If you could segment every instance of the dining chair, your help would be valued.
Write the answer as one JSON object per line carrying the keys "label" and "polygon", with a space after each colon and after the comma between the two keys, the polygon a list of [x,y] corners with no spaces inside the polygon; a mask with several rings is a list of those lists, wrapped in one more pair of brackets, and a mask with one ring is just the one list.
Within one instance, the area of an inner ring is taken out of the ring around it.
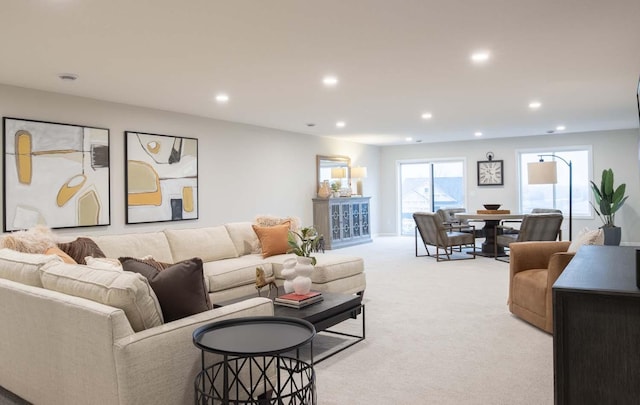
{"label": "dining chair", "polygon": [[508,256],[506,260],[498,256],[498,247],[508,248],[510,243],[516,242],[535,241],[554,241],[558,238],[563,218],[563,214],[554,212],[552,213],[544,213],[528,214],[524,215],[520,228],[517,234],[509,233],[502,233],[504,226],[497,226],[494,244],[494,255],[495,259],[500,261],[509,262]]}
{"label": "dining chair", "polygon": [[[413,216],[416,226],[414,231],[415,245],[415,253],[416,257],[425,255],[418,255],[418,233],[427,252],[427,256],[432,257],[428,247],[430,245],[435,247],[435,257],[437,261],[446,260],[452,260],[475,259],[475,226],[471,225],[453,225],[443,223],[442,216],[436,213],[430,212],[415,212]],[[453,249],[457,245],[462,251],[462,246],[473,246],[473,253],[468,257],[452,259]],[[441,249],[445,254],[447,259],[441,259]]]}

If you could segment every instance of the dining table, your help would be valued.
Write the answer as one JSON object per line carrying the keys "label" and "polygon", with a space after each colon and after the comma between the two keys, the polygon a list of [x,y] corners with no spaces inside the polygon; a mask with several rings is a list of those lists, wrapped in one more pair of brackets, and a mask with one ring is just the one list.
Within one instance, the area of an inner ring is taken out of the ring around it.
{"label": "dining table", "polygon": [[[488,257],[495,257],[494,248],[496,232],[500,230],[496,227],[499,226],[501,221],[516,221],[524,219],[524,214],[516,214],[495,212],[497,213],[456,213],[455,217],[461,220],[464,220],[476,222],[484,222],[483,231],[485,239],[481,246],[480,252],[476,252],[477,255]],[[497,246],[497,256],[504,256],[505,252],[503,247]]]}

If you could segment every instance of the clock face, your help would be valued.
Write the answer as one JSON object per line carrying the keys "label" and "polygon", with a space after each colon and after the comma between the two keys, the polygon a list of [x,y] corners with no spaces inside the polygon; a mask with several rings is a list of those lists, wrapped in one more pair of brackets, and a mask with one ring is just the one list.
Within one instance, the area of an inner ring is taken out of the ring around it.
{"label": "clock face", "polygon": [[485,185],[503,185],[503,161],[499,160],[493,161],[478,161],[478,185],[482,186]]}

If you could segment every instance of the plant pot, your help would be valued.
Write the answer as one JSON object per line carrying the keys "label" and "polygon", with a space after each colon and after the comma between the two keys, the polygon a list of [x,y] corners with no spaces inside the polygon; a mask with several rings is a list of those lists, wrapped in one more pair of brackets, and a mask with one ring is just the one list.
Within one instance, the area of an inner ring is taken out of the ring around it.
{"label": "plant pot", "polygon": [[621,228],[616,226],[611,227],[602,227],[604,234],[604,245],[615,246],[620,245],[621,239]]}

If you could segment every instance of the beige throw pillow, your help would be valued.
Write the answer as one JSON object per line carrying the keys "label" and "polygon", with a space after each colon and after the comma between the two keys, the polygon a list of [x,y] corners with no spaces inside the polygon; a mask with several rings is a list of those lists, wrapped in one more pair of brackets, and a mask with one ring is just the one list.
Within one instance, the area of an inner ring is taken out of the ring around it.
{"label": "beige throw pillow", "polygon": [[573,253],[577,252],[580,247],[584,245],[604,245],[604,231],[600,228],[594,230],[590,230],[586,226],[571,243],[567,251]]}

